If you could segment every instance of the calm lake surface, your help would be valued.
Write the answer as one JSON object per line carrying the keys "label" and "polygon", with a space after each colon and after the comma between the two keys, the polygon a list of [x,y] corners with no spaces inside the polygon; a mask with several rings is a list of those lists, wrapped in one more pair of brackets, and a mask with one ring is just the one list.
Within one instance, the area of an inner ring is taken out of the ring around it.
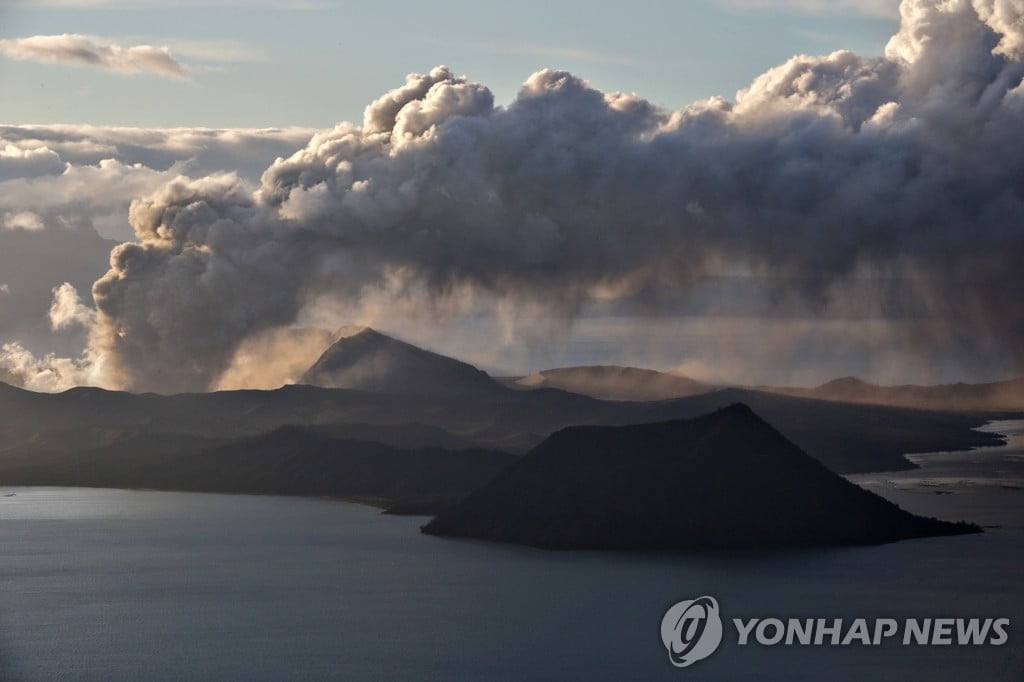
{"label": "calm lake surface", "polygon": [[[746,679],[1022,680],[1024,670],[1024,422],[1000,422],[987,428],[1012,436],[1008,446],[963,453],[914,456],[921,470],[851,478],[913,511],[992,526],[982,535],[919,540],[877,547],[807,551],[660,554],[562,553],[425,537],[417,529],[424,519],[388,517],[371,508],[329,500],[61,488],[0,488],[0,679],[6,680],[575,679],[617,680]],[[725,642],[714,655],[686,670],[673,669],[658,636],[662,615],[674,602],[707,594],[719,599],[724,618],[773,617],[1012,617],[1008,644],[1001,647],[902,647],[897,641],[877,647],[738,647],[727,623]]]}

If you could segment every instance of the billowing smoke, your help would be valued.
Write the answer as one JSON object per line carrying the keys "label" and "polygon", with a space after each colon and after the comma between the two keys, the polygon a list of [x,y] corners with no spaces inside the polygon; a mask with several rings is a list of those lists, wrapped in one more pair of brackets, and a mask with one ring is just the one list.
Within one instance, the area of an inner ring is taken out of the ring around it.
{"label": "billowing smoke", "polygon": [[338,340],[340,333],[314,328],[280,328],[253,335],[245,340],[235,353],[231,364],[221,375],[213,388],[217,390],[260,389],[275,389],[287,384],[298,383],[327,347]]}
{"label": "billowing smoke", "polygon": [[100,365],[91,361],[87,354],[79,359],[61,358],[52,353],[39,357],[17,342],[0,344],[0,381],[38,392],[59,392],[76,386],[93,384],[99,380],[91,373],[99,369]]}
{"label": "billowing smoke", "polygon": [[93,309],[83,304],[76,288],[69,283],[65,282],[61,286],[54,288],[52,301],[49,313],[51,327],[55,332],[78,326],[89,328],[95,321],[95,313]]}
{"label": "billowing smoke", "polygon": [[496,106],[490,90],[440,67],[371,103],[361,126],[345,123],[312,138],[306,148],[270,166],[257,189],[232,174],[176,180],[131,207],[136,240],[113,250],[110,270],[93,288],[98,311],[90,350],[110,371],[107,381],[132,389],[195,390],[213,386],[246,338],[295,322],[310,305],[354,306],[385,291],[398,300],[475,300],[543,307],[552,317],[570,320],[581,305],[596,298],[661,304],[709,273],[744,272],[775,283],[769,296],[798,296],[811,311],[844,305],[848,283],[870,281],[877,308],[908,310],[935,323],[911,343],[929,344],[931,333],[965,352],[995,348],[1020,366],[1024,361],[1024,309],[1014,299],[1024,288],[1024,135],[1024,0],[904,0],[900,30],[879,59],[840,51],[824,57],[798,56],[760,76],[732,102],[715,98],[669,113],[634,95],[601,93],[570,73],[546,70],[532,75],[509,106]]}

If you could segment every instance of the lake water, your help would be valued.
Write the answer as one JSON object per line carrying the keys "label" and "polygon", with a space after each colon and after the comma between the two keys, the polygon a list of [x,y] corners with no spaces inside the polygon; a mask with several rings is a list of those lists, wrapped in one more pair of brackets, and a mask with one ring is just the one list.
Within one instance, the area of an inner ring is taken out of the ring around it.
{"label": "lake water", "polygon": [[[417,532],[424,519],[387,517],[372,508],[328,500],[85,489],[0,488],[0,678],[5,680],[572,679],[616,680],[761,679],[1024,680],[1024,489],[1024,421],[990,426],[1013,437],[1007,448],[917,456],[921,470],[853,478],[914,511],[997,526],[980,535],[918,540],[876,547],[806,551],[660,554],[562,553],[426,537]],[[1010,641],[1002,647],[904,647],[894,641],[878,647],[739,647],[728,633],[717,653],[685,670],[672,668],[658,634],[663,613],[674,602],[707,594],[717,597],[725,617],[1011,617]]]}

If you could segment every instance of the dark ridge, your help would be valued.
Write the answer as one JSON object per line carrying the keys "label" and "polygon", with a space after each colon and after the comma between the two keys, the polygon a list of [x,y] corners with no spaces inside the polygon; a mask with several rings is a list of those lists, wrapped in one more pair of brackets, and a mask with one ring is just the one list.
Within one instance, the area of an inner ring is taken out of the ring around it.
{"label": "dark ridge", "polygon": [[[261,434],[283,425],[330,425],[357,440],[384,440],[391,429],[403,439],[399,444],[413,446],[433,445],[453,449],[470,445],[524,454],[554,432],[569,425],[623,425],[691,418],[736,402],[745,402],[803,450],[840,474],[912,468],[904,453],[958,450],[1002,443],[999,435],[974,430],[995,417],[995,413],[954,413],[815,400],[740,389],[725,389],[691,397],[657,402],[610,402],[553,389],[484,391],[457,395],[413,395],[293,385],[276,390],[247,390],[175,395],[134,394],[91,388],[74,389],[60,394],[43,394],[0,385],[0,480],[22,460],[46,451],[80,452],[108,444],[112,434],[144,434],[154,443],[168,434],[225,439]],[[447,432],[451,438],[407,431],[411,422]],[[354,432],[352,424],[374,425],[375,435]]]}
{"label": "dark ridge", "polygon": [[977,526],[915,516],[840,477],[801,450],[743,404],[733,404],[700,418],[620,427],[571,427],[557,432],[499,476],[423,527],[423,533],[530,545],[550,549],[666,549],[857,545],[886,543],[910,538],[980,532]]}
{"label": "dark ridge", "polygon": [[386,424],[352,423],[336,423],[313,425],[284,425],[280,429],[288,429],[299,434],[305,433],[328,438],[379,443],[402,449],[415,449],[429,447],[451,450],[459,450],[480,448],[479,444],[471,440],[453,434],[440,428],[416,423]]}
{"label": "dark ridge", "polygon": [[121,436],[102,447],[74,452],[44,452],[29,458],[5,458],[0,470],[3,485],[110,487],[230,493],[344,497],[386,506],[411,501],[460,499],[518,459],[512,454],[476,448],[453,450],[436,447],[401,448],[381,443],[334,437],[329,430],[285,425],[261,436],[217,440],[177,435],[151,439],[144,435]]}

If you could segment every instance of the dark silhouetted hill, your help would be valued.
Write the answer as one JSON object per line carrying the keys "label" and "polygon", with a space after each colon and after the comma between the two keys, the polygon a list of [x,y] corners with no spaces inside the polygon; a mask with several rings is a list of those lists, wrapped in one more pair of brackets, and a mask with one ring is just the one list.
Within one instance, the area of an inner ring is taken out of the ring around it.
{"label": "dark silhouetted hill", "polygon": [[665,409],[651,411],[658,421],[697,416],[736,402],[747,404],[759,415],[777,428],[791,441],[838,473],[857,473],[915,468],[904,454],[958,450],[1003,444],[1006,440],[1001,435],[973,430],[1004,413],[941,412],[865,404],[857,404],[784,396],[744,389],[725,389],[711,393],[665,403]]}
{"label": "dark silhouetted hill", "polygon": [[501,452],[478,449],[448,450],[436,447],[401,448],[381,443],[334,437],[329,429],[283,426],[263,435],[220,441],[194,437],[167,435],[150,439],[140,435],[126,436],[102,447],[74,452],[41,452],[32,457],[0,459],[0,479],[6,485],[80,486],[134,488],[208,492],[345,497],[380,504],[451,504],[494,476],[518,458]]}
{"label": "dark silhouetted hill", "polygon": [[978,527],[913,516],[888,501],[843,479],[803,452],[743,404],[735,404],[698,419],[619,427],[573,427],[555,433],[513,466],[422,528],[428,534],[523,544],[552,549],[660,549],[809,546],[877,544],[918,537],[979,532]]}

